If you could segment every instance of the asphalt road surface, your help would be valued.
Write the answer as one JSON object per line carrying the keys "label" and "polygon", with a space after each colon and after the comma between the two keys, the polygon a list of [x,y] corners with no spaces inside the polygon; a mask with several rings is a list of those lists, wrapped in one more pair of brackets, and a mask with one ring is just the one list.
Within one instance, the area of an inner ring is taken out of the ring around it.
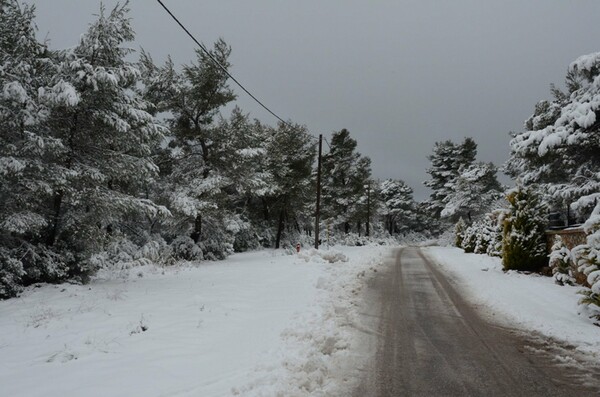
{"label": "asphalt road surface", "polygon": [[397,251],[393,262],[373,280],[369,290],[373,303],[368,313],[380,313],[372,320],[379,330],[373,348],[376,353],[372,363],[366,370],[360,385],[354,392],[355,397],[414,396],[579,396],[600,396],[597,386],[598,372],[585,373],[577,364],[562,367],[555,359],[558,350],[563,355],[568,349],[533,338],[514,330],[487,323],[461,297],[449,279],[416,248],[406,248]]}

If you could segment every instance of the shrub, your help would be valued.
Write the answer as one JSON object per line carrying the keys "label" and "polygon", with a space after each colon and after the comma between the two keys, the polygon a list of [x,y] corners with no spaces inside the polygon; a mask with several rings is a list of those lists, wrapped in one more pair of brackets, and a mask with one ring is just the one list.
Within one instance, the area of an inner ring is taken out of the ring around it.
{"label": "shrub", "polygon": [[172,241],[170,245],[171,249],[172,255],[175,259],[192,261],[197,260],[203,260],[203,253],[201,248],[195,243],[193,239],[188,236],[179,236]]}
{"label": "shrub", "polygon": [[579,302],[588,313],[590,317],[600,321],[600,204],[598,204],[589,219],[584,225],[584,230],[588,235],[585,244],[575,247],[572,252],[578,266],[578,271],[584,273],[587,277],[587,283],[589,287],[579,292],[583,296]]}
{"label": "shrub", "polygon": [[477,229],[476,225],[470,225],[465,231],[464,237],[462,242],[462,246],[463,250],[467,253],[472,253],[475,251],[477,236]]}
{"label": "shrub", "polygon": [[552,247],[552,251],[550,255],[549,265],[552,270],[553,277],[556,283],[560,285],[574,285],[575,280],[574,279],[572,269],[572,263],[571,252],[565,245],[561,237],[557,236],[555,242]]}
{"label": "shrub", "polygon": [[479,254],[486,254],[489,246],[493,238],[492,234],[491,225],[485,217],[484,220],[477,224],[477,231],[476,235],[474,253]]}
{"label": "shrub", "polygon": [[22,284],[22,278],[25,274],[23,267],[23,263],[13,257],[8,250],[0,248],[0,299],[4,299],[16,296],[22,289],[21,282]]}
{"label": "shrub", "polygon": [[545,219],[546,209],[536,194],[531,189],[519,185],[508,193],[507,199],[510,205],[510,211],[504,220],[503,235],[503,245],[502,256],[504,270],[510,270],[534,271],[540,269],[547,264],[545,236]]}
{"label": "shrub", "polygon": [[499,209],[492,212],[487,215],[490,220],[491,224],[491,231],[490,229],[491,239],[487,249],[487,255],[494,257],[502,257],[503,224],[504,220],[507,211],[503,209]]}
{"label": "shrub", "polygon": [[462,245],[464,238],[465,231],[467,227],[466,223],[462,217],[460,217],[460,218],[456,224],[454,229],[455,235],[455,239],[454,243],[456,247],[462,247]]}

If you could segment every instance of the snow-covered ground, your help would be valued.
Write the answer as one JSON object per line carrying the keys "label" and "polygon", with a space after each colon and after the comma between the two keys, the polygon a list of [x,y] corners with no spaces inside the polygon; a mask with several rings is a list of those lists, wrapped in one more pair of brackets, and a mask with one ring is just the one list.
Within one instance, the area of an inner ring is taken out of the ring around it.
{"label": "snow-covered ground", "polygon": [[311,250],[296,254],[268,251],[234,255],[226,261],[164,268],[152,267],[135,268],[123,273],[105,272],[89,285],[46,285],[29,289],[18,298],[0,302],[0,395],[13,397],[54,396],[293,396],[344,395],[356,378],[353,374],[365,358],[359,355],[360,333],[354,327],[358,317],[359,292],[364,282],[383,261],[383,257],[390,248],[380,247],[342,248],[349,260],[329,263],[329,259],[339,259],[333,250],[324,258]]}
{"label": "snow-covered ground", "polygon": [[596,326],[584,315],[579,314],[578,301],[581,296],[576,293],[582,288],[575,286],[560,286],[554,283],[552,278],[512,271],[505,273],[502,269],[501,260],[484,255],[466,254],[459,248],[427,247],[425,253],[451,275],[462,293],[490,319],[511,326],[538,333],[572,345],[591,359],[600,357],[600,328]]}

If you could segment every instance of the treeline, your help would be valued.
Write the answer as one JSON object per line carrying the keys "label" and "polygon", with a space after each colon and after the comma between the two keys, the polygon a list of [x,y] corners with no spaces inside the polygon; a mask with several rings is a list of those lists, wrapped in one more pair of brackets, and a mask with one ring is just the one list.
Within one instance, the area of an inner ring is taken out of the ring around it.
{"label": "treeline", "polygon": [[[557,283],[562,285],[579,283],[583,285],[581,305],[591,318],[600,320],[600,93],[600,52],[579,57],[569,65],[564,90],[551,86],[552,99],[538,102],[532,116],[525,121],[523,131],[512,134],[510,157],[504,167],[505,171],[517,181],[516,186],[505,193],[506,200],[502,206],[489,206],[487,212],[475,219],[460,219],[456,225],[456,245],[468,252],[483,253],[501,257],[505,269],[542,271],[549,266]],[[557,220],[565,226],[575,225],[582,228],[586,235],[585,243],[570,247],[559,237],[547,243],[545,234],[549,214],[560,215]],[[553,245],[549,256],[547,244]],[[484,204],[489,200],[482,196]]]}
{"label": "treeline", "polygon": [[[236,99],[225,72],[210,59],[229,69],[231,48],[221,39],[210,48],[210,56],[198,50],[194,62],[178,67],[169,59],[160,66],[143,50],[136,62],[129,46],[134,39],[126,3],[108,11],[103,8],[74,48],[54,50],[36,39],[34,8],[14,0],[1,2],[0,23],[0,260],[0,297],[15,296],[24,285],[73,279],[83,282],[101,266],[127,267],[149,262],[168,264],[178,260],[223,259],[232,252],[267,247],[284,247],[298,242],[313,245],[316,185],[316,139],[304,126],[289,122],[272,126],[259,122],[236,107],[227,118],[221,115],[224,107]],[[427,221],[424,208],[413,200],[412,190],[400,180],[379,182],[372,179],[370,160],[357,151],[357,143],[346,129],[332,134],[323,161],[323,187],[321,235],[324,242],[362,244],[367,235],[378,236],[425,230]]]}

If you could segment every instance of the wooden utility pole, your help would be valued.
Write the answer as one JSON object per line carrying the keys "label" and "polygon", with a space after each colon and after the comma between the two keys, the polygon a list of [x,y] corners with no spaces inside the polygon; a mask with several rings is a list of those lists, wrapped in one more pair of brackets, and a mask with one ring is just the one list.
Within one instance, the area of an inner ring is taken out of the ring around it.
{"label": "wooden utility pole", "polygon": [[319,136],[318,160],[317,171],[317,187],[316,191],[317,195],[316,200],[315,223],[315,249],[319,249],[319,234],[320,224],[319,220],[320,216],[320,209],[321,187],[321,171],[322,149],[322,140],[323,138],[321,133]]}
{"label": "wooden utility pole", "polygon": [[367,213],[366,232],[366,236],[369,237],[370,235],[370,191],[371,185],[370,180],[367,186]]}

